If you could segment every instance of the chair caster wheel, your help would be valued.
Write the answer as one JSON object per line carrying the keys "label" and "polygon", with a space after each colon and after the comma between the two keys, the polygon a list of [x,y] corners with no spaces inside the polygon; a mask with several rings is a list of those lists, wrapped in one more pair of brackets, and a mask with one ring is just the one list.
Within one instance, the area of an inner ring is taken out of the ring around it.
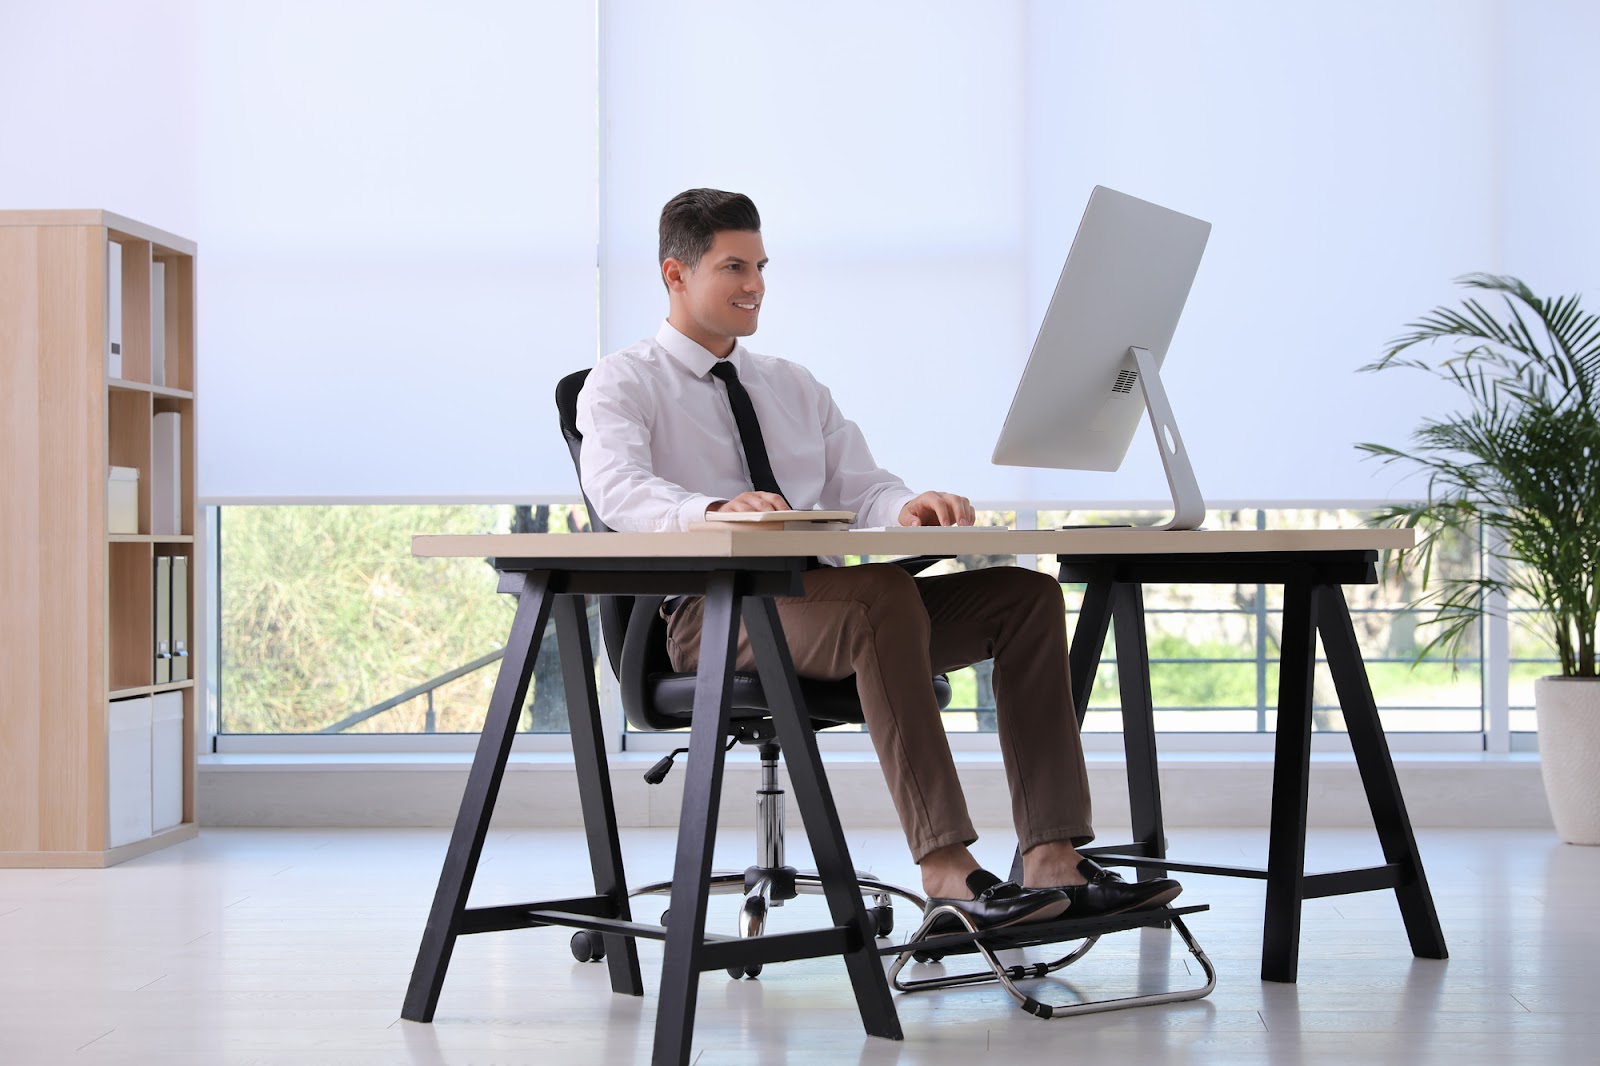
{"label": "chair caster wheel", "polygon": [[727,973],[731,979],[738,980],[743,977],[756,978],[761,974],[763,968],[762,964],[750,964],[743,967],[727,967]]}
{"label": "chair caster wheel", "polygon": [[884,904],[874,907],[868,908],[869,914],[873,919],[875,926],[875,935],[880,938],[888,938],[894,930],[894,913],[891,905]]}
{"label": "chair caster wheel", "polygon": [[587,930],[581,930],[573,934],[570,943],[571,952],[578,962],[599,962],[605,958],[605,949],[603,939],[600,933]]}

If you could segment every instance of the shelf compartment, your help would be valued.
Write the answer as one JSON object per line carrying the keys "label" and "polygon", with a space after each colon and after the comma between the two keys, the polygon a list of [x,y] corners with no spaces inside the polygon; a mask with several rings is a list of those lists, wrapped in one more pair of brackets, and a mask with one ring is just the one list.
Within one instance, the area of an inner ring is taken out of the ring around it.
{"label": "shelf compartment", "polygon": [[138,488],[138,533],[148,535],[150,528],[150,500],[151,396],[146,392],[114,390],[108,394],[107,411],[108,426],[107,447],[108,466],[131,467],[139,471]]}
{"label": "shelf compartment", "polygon": [[112,233],[109,238],[121,248],[121,334],[122,380],[147,384],[151,381],[151,277],[152,245],[147,241]]}
{"label": "shelf compartment", "polygon": [[161,359],[165,370],[163,377],[164,387],[192,395],[194,378],[194,262],[192,257],[157,246],[153,252],[154,260],[164,267],[163,306],[157,310],[162,315],[164,344],[162,351],[152,353],[152,359]]}
{"label": "shelf compartment", "polygon": [[192,400],[155,395],[153,399],[152,415],[171,413],[179,415],[179,435],[178,452],[180,525],[178,534],[158,533],[158,539],[167,540],[174,536],[194,537],[194,485],[196,470],[193,458],[195,453],[194,404]]}
{"label": "shelf compartment", "polygon": [[[159,571],[154,560],[161,558],[183,559],[186,584],[183,592],[184,648],[187,654],[182,661],[185,677],[168,681],[155,680],[154,691],[158,692],[191,687],[198,668],[198,659],[194,643],[198,602],[193,543],[157,543],[153,546],[152,575]],[[172,605],[172,617],[175,623],[180,614],[176,598]],[[174,654],[173,667],[178,668],[177,650],[175,646],[171,649]]]}
{"label": "shelf compartment", "polygon": [[148,690],[154,679],[154,595],[152,546],[147,542],[109,544],[108,604],[109,690],[113,692],[130,689]]}

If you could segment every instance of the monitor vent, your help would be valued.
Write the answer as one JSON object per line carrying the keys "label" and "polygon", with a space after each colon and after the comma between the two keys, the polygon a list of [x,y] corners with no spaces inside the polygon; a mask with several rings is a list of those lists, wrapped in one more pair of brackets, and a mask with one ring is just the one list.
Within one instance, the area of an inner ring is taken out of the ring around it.
{"label": "monitor vent", "polygon": [[1130,394],[1138,380],[1138,371],[1125,369],[1119,371],[1111,391],[1116,394]]}

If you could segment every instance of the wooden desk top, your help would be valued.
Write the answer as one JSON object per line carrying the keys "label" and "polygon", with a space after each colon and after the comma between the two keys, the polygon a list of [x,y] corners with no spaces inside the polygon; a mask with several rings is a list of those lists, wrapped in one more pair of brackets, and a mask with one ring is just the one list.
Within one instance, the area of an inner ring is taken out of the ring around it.
{"label": "wooden desk top", "polygon": [[834,555],[904,556],[909,555],[1146,555],[1353,551],[1413,548],[1416,538],[1412,529],[1222,530],[1170,531],[1106,527],[1062,530],[970,531],[910,528],[873,531],[764,531],[737,527],[723,530],[666,533],[414,535],[413,554],[422,557],[473,557],[547,559],[659,558],[747,558]]}

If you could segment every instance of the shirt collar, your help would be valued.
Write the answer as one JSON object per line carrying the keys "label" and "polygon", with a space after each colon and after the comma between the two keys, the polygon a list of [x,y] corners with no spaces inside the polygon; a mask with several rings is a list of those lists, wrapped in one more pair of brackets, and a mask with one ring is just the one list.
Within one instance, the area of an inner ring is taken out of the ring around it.
{"label": "shirt collar", "polygon": [[[697,377],[706,378],[713,366],[722,361],[701,345],[684,335],[668,322],[664,320],[654,339],[673,359]],[[742,372],[744,351],[742,344],[737,343],[727,359],[737,371]]]}

